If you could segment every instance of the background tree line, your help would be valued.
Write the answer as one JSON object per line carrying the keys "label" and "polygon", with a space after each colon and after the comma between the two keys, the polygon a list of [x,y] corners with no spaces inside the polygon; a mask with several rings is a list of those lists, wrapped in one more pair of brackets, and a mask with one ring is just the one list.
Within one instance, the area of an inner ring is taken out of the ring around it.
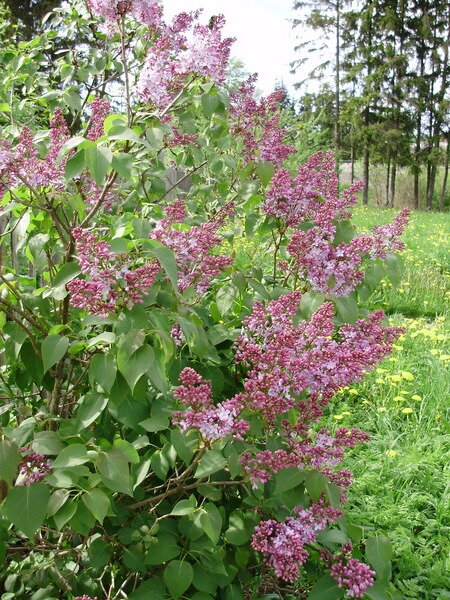
{"label": "background tree line", "polygon": [[[305,70],[306,55],[313,50],[325,50],[329,58],[316,67],[310,76],[318,78],[322,85],[317,92],[302,94],[299,109],[300,126],[307,132],[311,146],[334,147],[340,160],[351,163],[351,179],[355,177],[355,163],[360,160],[365,183],[364,204],[369,200],[370,166],[383,165],[386,175],[385,205],[393,207],[396,196],[396,185],[399,168],[407,168],[413,177],[413,206],[443,209],[448,199],[448,176],[450,149],[449,86],[450,4],[445,0],[323,0],[310,2],[301,0],[294,3],[297,17],[293,25],[300,31],[307,27],[312,28],[322,42],[305,42],[296,48],[299,57],[292,68],[299,74]],[[333,82],[325,76],[332,68]]]}

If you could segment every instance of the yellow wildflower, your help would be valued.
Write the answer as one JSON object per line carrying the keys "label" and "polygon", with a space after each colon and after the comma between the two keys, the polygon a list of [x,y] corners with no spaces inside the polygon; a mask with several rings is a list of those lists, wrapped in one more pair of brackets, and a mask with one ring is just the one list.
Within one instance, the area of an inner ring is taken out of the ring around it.
{"label": "yellow wildflower", "polygon": [[409,414],[413,413],[413,409],[409,407],[407,407],[401,410],[403,411],[400,411],[404,414]]}
{"label": "yellow wildflower", "polygon": [[412,381],[414,379],[414,375],[411,373],[407,371],[401,371],[401,374],[402,378],[408,381]]}

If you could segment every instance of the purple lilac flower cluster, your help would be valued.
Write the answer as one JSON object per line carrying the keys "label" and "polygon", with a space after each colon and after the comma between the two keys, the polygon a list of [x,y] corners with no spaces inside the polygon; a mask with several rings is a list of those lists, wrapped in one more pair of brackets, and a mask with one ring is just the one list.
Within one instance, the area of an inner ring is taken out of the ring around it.
{"label": "purple lilac flower cluster", "polygon": [[135,268],[128,260],[113,253],[110,246],[104,241],[98,240],[96,236],[88,231],[81,228],[75,228],[72,233],[76,243],[76,252],[82,274],[90,279],[75,278],[67,284],[71,305],[97,315],[104,317],[124,306],[130,307],[141,302],[152,286],[160,269],[159,265],[155,260]]}
{"label": "purple lilac flower cluster", "polygon": [[[403,330],[396,328],[386,328],[381,324],[385,314],[380,311],[373,312],[367,319],[344,325],[339,332],[339,336],[334,336],[334,306],[326,301],[312,316],[309,322],[303,320],[297,325],[293,325],[292,318],[299,306],[302,294],[294,292],[269,303],[266,309],[261,302],[255,302],[251,315],[244,320],[244,330],[236,345],[236,358],[241,362],[251,366],[244,384],[248,404],[270,422],[296,405],[302,410],[302,418],[310,420],[320,416],[320,403],[326,403],[339,388],[360,379],[365,371],[373,367],[391,351],[393,342]],[[309,404],[298,402],[297,398],[305,391],[309,392]]]}
{"label": "purple lilac flower cluster", "polygon": [[[287,421],[283,423],[284,433],[287,441],[285,449],[279,449],[274,451],[266,450],[256,454],[249,452],[243,453],[240,460],[255,489],[260,484],[271,480],[274,474],[283,469],[291,467],[304,468],[313,468],[323,473],[329,479],[338,485],[343,493],[352,482],[352,474],[347,470],[333,470],[342,460],[344,456],[344,448],[353,447],[370,439],[369,435],[355,428],[351,430],[341,429],[333,437],[328,429],[321,429],[319,433],[308,435],[301,433]],[[343,434],[346,439],[341,439]]]}
{"label": "purple lilac flower cluster", "polygon": [[298,578],[300,566],[306,561],[308,554],[304,546],[312,543],[316,540],[318,532],[324,529],[330,523],[342,517],[342,511],[326,505],[321,501],[313,504],[307,510],[299,506],[294,509],[295,517],[287,517],[284,523],[279,522],[272,519],[261,522],[255,529],[251,544],[253,549],[259,551],[265,556],[267,564],[273,568],[277,576],[288,582],[293,582]]}
{"label": "purple lilac flower cluster", "polygon": [[242,400],[238,395],[217,405],[213,405],[211,386],[210,382],[206,381],[194,370],[188,367],[182,370],[179,377],[181,384],[174,392],[174,397],[183,404],[190,408],[183,413],[175,412],[172,418],[174,424],[179,425],[182,431],[192,428],[198,429],[207,440],[214,440],[231,434],[240,440],[249,428],[248,421],[236,418],[243,410]]}
{"label": "purple lilac flower cluster", "polygon": [[256,76],[252,76],[231,95],[231,106],[230,113],[233,120],[231,127],[231,131],[242,140],[244,147],[244,155],[247,161],[256,160],[269,161],[278,166],[291,154],[295,152],[294,148],[284,143],[285,132],[280,126],[280,104],[284,96],[283,90],[278,90],[267,97],[257,101],[254,97]]}
{"label": "purple lilac flower cluster", "polygon": [[176,16],[170,25],[163,22],[162,17],[158,25],[158,37],[150,49],[139,77],[137,88],[137,92],[140,99],[145,102],[150,102],[161,109],[169,104],[174,97],[185,85],[190,78],[201,77],[207,77],[216,83],[222,83],[225,77],[225,70],[228,63],[230,49],[233,39],[222,37],[222,30],[225,23],[223,16],[217,16],[207,25],[201,25],[197,21],[201,11],[197,11],[189,13],[182,13]]}
{"label": "purple lilac flower cluster", "polygon": [[373,585],[375,574],[368,565],[357,560],[352,557],[352,546],[349,542],[343,545],[339,554],[333,555],[330,551],[325,549],[321,551],[321,559],[330,569],[330,574],[338,583],[339,588],[346,587],[348,596],[356,598],[363,598],[367,589]]}
{"label": "purple lilac flower cluster", "polygon": [[109,115],[111,107],[110,102],[102,98],[98,97],[93,100],[90,106],[92,112],[88,130],[87,137],[90,141],[95,141],[99,138],[104,135],[104,131],[103,126],[105,118]]}
{"label": "purple lilac flower cluster", "polygon": [[52,469],[50,460],[46,459],[45,455],[38,453],[32,452],[27,448],[22,448],[21,451],[23,455],[23,459],[19,464],[19,478],[15,485],[22,486],[27,486],[36,482],[42,481],[48,473],[50,473]]}
{"label": "purple lilac flower cluster", "polygon": [[82,595],[84,596],[79,596],[74,599],[76,600],[97,600],[97,597],[93,598],[87,595]]}
{"label": "purple lilac flower cluster", "polygon": [[294,227],[306,220],[310,220],[324,228],[335,219],[346,219],[351,217],[351,207],[357,202],[357,194],[362,188],[362,182],[357,182],[339,194],[338,183],[335,166],[335,160],[333,151],[317,153],[309,158],[306,163],[298,168],[296,177],[292,177],[288,169],[279,169],[272,178],[271,186],[266,195],[266,199],[263,205],[263,210],[269,215],[280,219],[285,222],[287,226]]}
{"label": "purple lilac flower cluster", "polygon": [[107,30],[110,34],[114,32],[112,25],[120,18],[129,14],[133,16],[141,23],[147,25],[151,25],[158,20],[160,12],[159,6],[157,0],[87,0],[88,6],[94,15],[103,17],[108,25]]}
{"label": "purple lilac flower cluster", "polygon": [[34,143],[32,132],[28,126],[23,127],[20,133],[17,145],[13,147],[8,141],[2,139],[0,151],[0,196],[8,189],[24,184],[34,188],[47,187],[51,186],[57,190],[64,189],[63,177],[66,158],[57,164],[57,157],[62,146],[69,139],[70,135],[68,128],[61,111],[57,109],[50,123],[50,142],[47,154],[42,159]]}
{"label": "purple lilac flower cluster", "polygon": [[[41,157],[34,142],[31,130],[26,126],[21,129],[18,142],[14,147],[6,140],[0,140],[0,196],[4,194],[7,190],[23,184],[33,188],[50,187],[55,191],[62,191],[66,189],[66,184],[64,180],[64,172],[67,161],[71,154],[70,152],[59,161],[58,158],[61,148],[70,137],[70,133],[61,110],[57,109],[50,123],[50,142],[46,155]],[[103,99],[97,98],[91,104],[92,114],[87,138],[92,141],[97,140],[103,133],[103,123],[110,110],[110,103]],[[79,188],[88,204],[96,204],[103,190],[97,185],[92,177],[85,171],[78,177]],[[103,207],[106,211],[111,207],[114,194],[113,190],[109,190],[103,200]]]}
{"label": "purple lilac flower cluster", "polygon": [[232,431],[236,420],[242,411],[262,417],[268,430],[273,429],[280,416],[295,407],[299,414],[298,424],[293,425],[286,420],[282,424],[285,447],[274,451],[264,450],[258,453],[244,452],[241,461],[254,487],[271,479],[275,473],[286,467],[313,468],[322,472],[345,492],[351,481],[351,473],[346,470],[334,472],[334,468],[342,461],[344,449],[366,441],[371,437],[357,429],[338,428],[334,436],[324,428],[314,435],[308,432],[309,425],[321,417],[323,408],[338,389],[357,380],[391,351],[393,342],[403,332],[401,328],[387,328],[382,325],[384,314],[378,310],[366,319],[342,326],[338,334],[334,333],[334,309],[332,303],[325,303],[313,314],[311,320],[294,325],[292,319],[298,308],[301,298],[300,292],[294,292],[269,303],[266,309],[260,301],[254,304],[251,315],[245,319],[243,335],[236,341],[236,360],[249,368],[244,381],[244,391],[214,408],[212,402],[210,385],[191,369],[182,371],[182,385],[174,391],[175,398],[190,408],[187,412],[176,414],[175,420],[184,430],[192,426],[203,432],[205,424],[216,422],[222,409],[227,408],[228,427],[215,429],[214,439]]}
{"label": "purple lilac flower cluster", "polygon": [[182,222],[186,216],[185,206],[183,200],[177,200],[166,209],[166,218],[162,219],[151,233],[151,237],[167,246],[174,252],[177,262],[179,273],[178,287],[181,292],[189,287],[194,286],[197,293],[202,294],[210,287],[211,280],[219,275],[220,271],[227,268],[232,262],[232,258],[224,255],[214,255],[210,252],[223,241],[216,234],[218,230],[223,224],[227,216],[231,215],[234,209],[233,204],[225,205],[213,219],[198,226],[192,226],[186,229],[176,229],[172,225]]}
{"label": "purple lilac flower cluster", "polygon": [[[337,231],[336,220],[348,219],[351,215],[350,209],[357,199],[357,192],[362,188],[362,182],[355,183],[340,195],[333,152],[315,154],[302,166],[298,169],[297,176],[293,178],[287,169],[280,169],[274,176],[262,207],[265,213],[282,221],[285,227],[294,228],[304,222],[310,222],[310,227],[307,231],[300,229],[296,230],[291,237],[287,249],[293,260],[291,270],[306,279],[314,290],[323,292],[334,296],[346,296],[364,279],[364,272],[360,269],[365,256],[384,259],[390,253],[402,250],[404,245],[399,238],[407,225],[409,210],[405,209],[395,218],[392,224],[374,228],[371,235],[365,234],[354,238],[349,242],[333,243]],[[289,266],[284,263],[280,266],[283,271],[289,270]]]}

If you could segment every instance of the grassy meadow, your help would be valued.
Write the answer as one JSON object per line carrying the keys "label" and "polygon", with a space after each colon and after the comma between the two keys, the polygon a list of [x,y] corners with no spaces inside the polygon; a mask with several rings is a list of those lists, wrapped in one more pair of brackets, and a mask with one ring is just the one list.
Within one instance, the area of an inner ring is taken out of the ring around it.
{"label": "grassy meadow", "polygon": [[[450,432],[449,428],[450,386],[450,309],[450,222],[448,214],[412,213],[410,225],[404,237],[407,246],[403,254],[405,262],[405,276],[397,288],[384,281],[380,292],[368,300],[368,307],[385,309],[391,324],[403,326],[406,330],[396,344],[393,353],[360,383],[338,393],[327,414],[328,423],[358,427],[372,434],[372,441],[349,454],[346,466],[354,472],[355,480],[350,490],[348,512],[354,522],[386,533],[393,542],[393,581],[405,599],[424,600],[444,600],[450,598]],[[358,207],[355,213],[355,223],[360,230],[390,221],[396,211],[369,207]]]}

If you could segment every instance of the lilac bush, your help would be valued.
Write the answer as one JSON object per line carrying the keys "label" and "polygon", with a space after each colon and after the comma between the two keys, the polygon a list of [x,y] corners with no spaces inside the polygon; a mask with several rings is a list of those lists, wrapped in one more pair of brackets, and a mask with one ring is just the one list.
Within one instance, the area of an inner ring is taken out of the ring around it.
{"label": "lilac bush", "polygon": [[[36,98],[36,91],[16,102],[14,89],[10,90],[15,118],[1,123],[0,162],[1,206],[8,223],[1,242],[6,263],[0,276],[2,320],[0,386],[7,408],[0,413],[0,549],[4,549],[5,592],[36,599],[42,593],[70,600],[191,598],[195,600],[255,598],[269,591],[281,598],[290,593],[314,600],[326,591],[334,597],[390,598],[389,561],[380,532],[368,536],[343,510],[352,475],[345,465],[345,452],[370,439],[358,428],[324,428],[321,420],[337,390],[361,378],[389,354],[402,329],[385,326],[382,311],[369,313],[362,305],[385,275],[396,280],[402,267],[397,256],[408,213],[368,234],[357,235],[350,218],[361,185],[339,191],[333,153],[318,153],[292,173],[282,165],[293,153],[281,124],[280,91],[256,101],[253,76],[229,96],[223,86],[232,40],[223,36],[223,17],[205,18],[199,10],[165,21],[162,4],[149,0],[73,0],[53,15],[54,28],[24,50],[24,65],[31,71],[29,89],[53,66],[56,88]],[[56,63],[34,68],[36,47],[55,44],[60,35],[74,42]],[[259,254],[247,262],[240,249],[250,240]],[[76,44],[80,32],[89,43]]]}

